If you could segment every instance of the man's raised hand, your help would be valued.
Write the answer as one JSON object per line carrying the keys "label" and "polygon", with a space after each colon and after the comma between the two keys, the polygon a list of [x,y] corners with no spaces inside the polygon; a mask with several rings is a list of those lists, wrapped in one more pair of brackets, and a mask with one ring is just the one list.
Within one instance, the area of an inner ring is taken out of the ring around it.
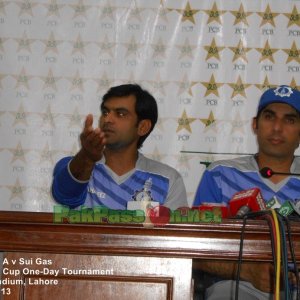
{"label": "man's raised hand", "polygon": [[99,127],[94,129],[93,126],[93,116],[94,115],[91,114],[87,115],[82,133],[80,134],[80,138],[83,154],[87,156],[87,158],[94,162],[96,162],[100,160],[102,156],[106,141],[104,134]]}

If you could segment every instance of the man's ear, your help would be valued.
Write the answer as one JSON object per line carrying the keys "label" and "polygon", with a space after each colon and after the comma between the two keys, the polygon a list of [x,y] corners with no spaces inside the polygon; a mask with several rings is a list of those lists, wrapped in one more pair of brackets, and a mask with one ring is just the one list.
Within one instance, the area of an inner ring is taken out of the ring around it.
{"label": "man's ear", "polygon": [[257,117],[254,117],[252,120],[252,129],[255,135],[257,133],[258,121]]}
{"label": "man's ear", "polygon": [[151,124],[152,126],[151,120],[147,119],[144,119],[140,121],[138,125],[138,134],[139,136],[143,136],[147,134],[148,134],[151,129]]}

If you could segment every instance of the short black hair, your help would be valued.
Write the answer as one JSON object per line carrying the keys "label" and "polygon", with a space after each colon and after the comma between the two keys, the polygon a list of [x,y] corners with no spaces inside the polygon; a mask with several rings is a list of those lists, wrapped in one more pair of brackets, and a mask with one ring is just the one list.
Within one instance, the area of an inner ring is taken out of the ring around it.
{"label": "short black hair", "polygon": [[138,123],[145,119],[149,119],[151,122],[151,128],[149,132],[145,135],[140,137],[138,141],[137,148],[141,148],[146,138],[147,138],[154,128],[158,118],[158,110],[157,103],[154,97],[147,91],[143,89],[140,85],[136,84],[126,84],[122,85],[116,86],[110,88],[107,92],[102,98],[101,111],[105,102],[109,99],[113,97],[124,97],[134,95],[136,99],[135,107],[135,111],[137,115],[138,119]]}

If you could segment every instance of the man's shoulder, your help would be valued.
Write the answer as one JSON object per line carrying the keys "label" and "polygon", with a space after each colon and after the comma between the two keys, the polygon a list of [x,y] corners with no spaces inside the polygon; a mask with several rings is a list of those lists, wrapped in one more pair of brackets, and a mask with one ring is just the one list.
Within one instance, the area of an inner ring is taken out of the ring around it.
{"label": "man's shoulder", "polygon": [[59,169],[68,165],[68,163],[72,160],[73,156],[66,156],[61,158],[56,162],[55,167],[55,169]]}
{"label": "man's shoulder", "polygon": [[151,172],[168,177],[173,176],[171,177],[175,177],[180,176],[179,172],[174,168],[169,165],[153,159],[147,157],[140,153],[139,152],[139,157],[137,165],[137,169],[143,170],[144,171]]}
{"label": "man's shoulder", "polygon": [[293,172],[299,173],[300,171],[300,157],[298,156],[294,158],[294,163],[293,161],[294,167],[294,168]]}
{"label": "man's shoulder", "polygon": [[252,171],[257,170],[257,169],[254,156],[252,154],[251,156],[247,155],[248,156],[243,156],[231,159],[227,159],[215,161],[213,162],[208,166],[207,170],[213,170],[223,168],[227,168],[236,169],[242,171]]}

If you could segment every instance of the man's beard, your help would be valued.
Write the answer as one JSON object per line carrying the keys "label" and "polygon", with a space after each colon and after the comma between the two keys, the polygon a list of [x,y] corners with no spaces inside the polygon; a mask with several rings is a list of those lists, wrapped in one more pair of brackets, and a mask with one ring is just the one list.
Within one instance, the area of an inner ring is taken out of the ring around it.
{"label": "man's beard", "polygon": [[123,148],[124,146],[124,144],[120,142],[118,142],[116,143],[106,144],[106,148],[110,150],[119,150]]}
{"label": "man's beard", "polygon": [[107,143],[105,147],[110,150],[114,150],[114,151],[118,150],[122,150],[120,149],[125,148],[133,142],[131,141],[116,141],[118,142]]}

